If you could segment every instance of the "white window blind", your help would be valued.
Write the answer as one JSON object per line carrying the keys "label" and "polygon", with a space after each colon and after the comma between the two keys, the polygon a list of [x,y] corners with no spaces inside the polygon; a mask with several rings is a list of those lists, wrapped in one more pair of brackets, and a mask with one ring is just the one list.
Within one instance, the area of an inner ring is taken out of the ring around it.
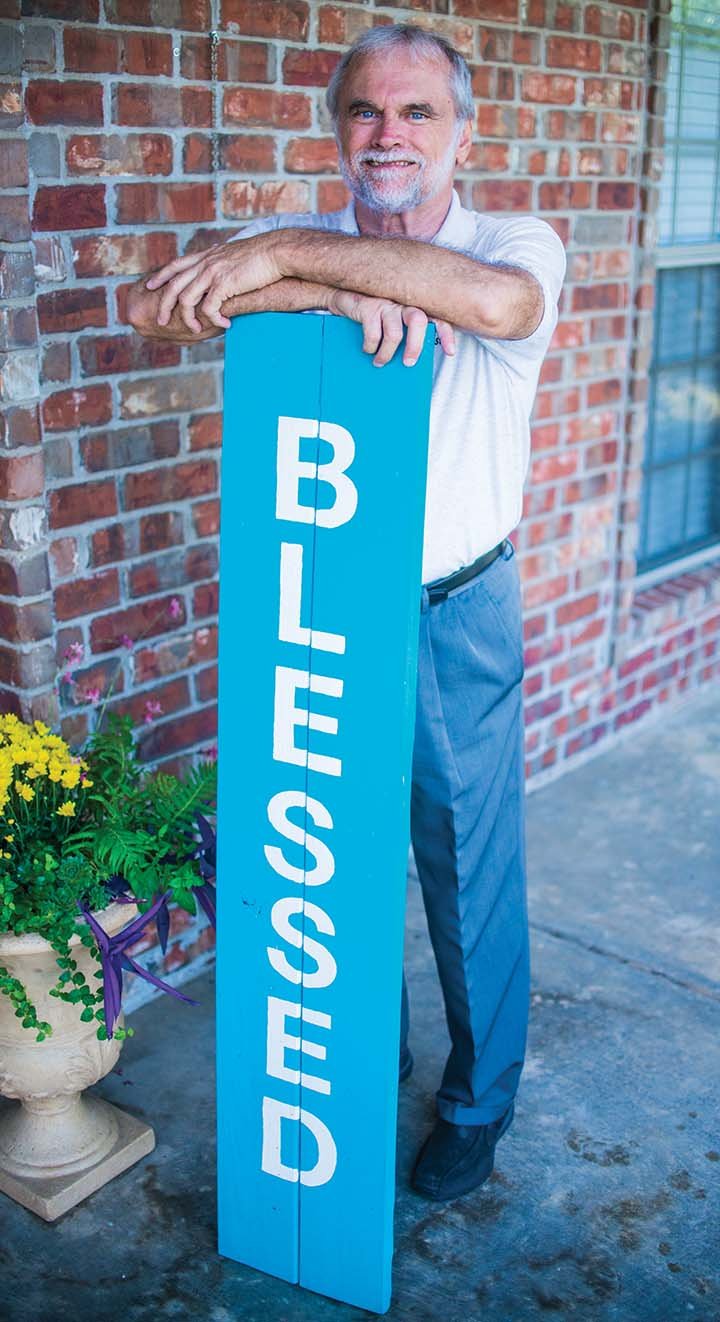
{"label": "white window blind", "polygon": [[720,241],[720,0],[674,0],[672,11],[672,39],[667,85],[665,168],[661,188],[659,219],[660,242],[666,245]]}

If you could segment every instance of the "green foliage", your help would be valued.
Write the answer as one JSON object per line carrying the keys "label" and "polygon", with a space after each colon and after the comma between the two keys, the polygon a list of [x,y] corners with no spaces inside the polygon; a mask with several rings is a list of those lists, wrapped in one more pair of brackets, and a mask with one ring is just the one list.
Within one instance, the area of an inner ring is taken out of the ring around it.
{"label": "green foliage", "polygon": [[183,780],[165,773],[146,775],[135,759],[130,718],[110,717],[108,730],[92,736],[87,755],[94,788],[89,797],[91,820],[70,835],[68,845],[81,850],[99,875],[119,874],[125,879],[142,909],[148,907],[156,893],[169,889],[172,899],[193,914],[197,910],[189,889],[200,881],[196,863],[184,861],[193,849],[196,836],[195,813],[212,811],[216,793],[216,767],[208,762],[190,771]]}

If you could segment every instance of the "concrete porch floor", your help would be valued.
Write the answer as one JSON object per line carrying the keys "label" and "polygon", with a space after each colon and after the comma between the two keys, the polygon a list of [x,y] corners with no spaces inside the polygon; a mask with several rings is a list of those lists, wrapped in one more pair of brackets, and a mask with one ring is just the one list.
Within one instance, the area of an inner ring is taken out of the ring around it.
{"label": "concrete porch floor", "polygon": [[[406,951],[411,1000],[415,1074],[401,1087],[393,1306],[386,1317],[406,1322],[521,1322],[553,1316],[592,1322],[716,1322],[720,1315],[720,1133],[718,1128],[720,959],[720,694],[703,694],[565,777],[532,793],[528,801],[530,908],[533,937],[533,991],[529,1051],[513,1127],[498,1148],[495,1174],[485,1188],[449,1204],[429,1204],[410,1192],[407,1177],[418,1145],[433,1120],[433,1096],[448,1049],[440,996],[417,885],[410,884]],[[196,1010],[163,998],[133,1015],[137,1036],[126,1043],[119,1066],[95,1091],[154,1124],[159,1142],[153,1154],[51,1226],[2,1197],[0,1204],[0,1317],[6,1322],[135,1322],[186,1319],[202,1322],[348,1322],[373,1315],[307,1293],[218,1257],[215,1248],[213,1033],[213,982],[207,973],[185,988],[203,1003]]]}

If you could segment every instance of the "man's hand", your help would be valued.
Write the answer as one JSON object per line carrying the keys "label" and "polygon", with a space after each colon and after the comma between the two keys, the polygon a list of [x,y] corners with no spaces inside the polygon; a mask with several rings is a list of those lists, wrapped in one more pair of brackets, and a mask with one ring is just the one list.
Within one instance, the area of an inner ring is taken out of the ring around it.
{"label": "man's hand", "polygon": [[197,333],[190,331],[182,320],[177,309],[165,325],[158,325],[159,294],[148,290],[145,279],[141,279],[130,288],[127,303],[127,318],[130,325],[140,334],[147,338],[169,340],[178,343],[192,343],[217,336],[222,333],[217,327],[206,322]]}
{"label": "man's hand", "polygon": [[260,290],[280,280],[283,274],[275,260],[274,231],[263,234],[215,245],[202,253],[177,258],[146,281],[148,291],[161,291],[157,318],[158,326],[168,326],[176,308],[185,326],[192,332],[200,332],[208,323],[222,330],[230,328],[230,320],[221,311],[222,305],[234,297]]}
{"label": "man's hand", "polygon": [[[328,305],[331,312],[359,322],[364,330],[363,351],[374,354],[373,365],[382,366],[391,360],[401,342],[407,326],[407,335],[402,362],[407,366],[415,365],[423,347],[428,320],[427,314],[418,307],[402,306],[389,300],[355,293],[351,291],[335,289],[331,294]],[[439,321],[435,324],[442,348],[451,356],[455,351],[454,329],[447,322]]]}

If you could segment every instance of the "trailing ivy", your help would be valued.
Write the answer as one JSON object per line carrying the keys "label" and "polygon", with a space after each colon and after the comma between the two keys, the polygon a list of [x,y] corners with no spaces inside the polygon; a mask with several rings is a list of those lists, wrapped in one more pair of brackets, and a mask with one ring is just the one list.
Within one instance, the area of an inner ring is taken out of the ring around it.
{"label": "trailing ivy", "polygon": [[38,1020],[36,1008],[29,999],[21,982],[10,974],[4,966],[0,966],[0,991],[14,1003],[16,1017],[21,1019],[23,1028],[36,1030],[36,1041],[41,1042],[53,1032],[49,1023]]}

